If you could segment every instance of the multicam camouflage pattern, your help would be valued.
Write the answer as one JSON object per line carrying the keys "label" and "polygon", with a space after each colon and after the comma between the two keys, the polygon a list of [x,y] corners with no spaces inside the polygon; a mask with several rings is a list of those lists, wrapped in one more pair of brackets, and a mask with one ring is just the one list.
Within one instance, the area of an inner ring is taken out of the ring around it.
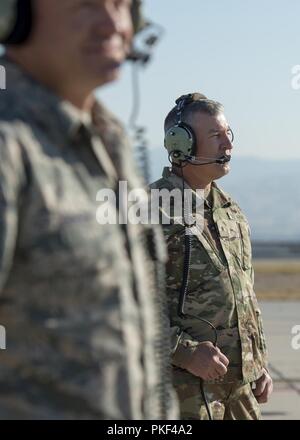
{"label": "multicam camouflage pattern", "polygon": [[[86,118],[68,102],[63,102],[43,87],[28,77],[15,65],[3,57],[0,61],[7,68],[8,90],[1,94],[0,107],[0,322],[7,330],[7,350],[0,352],[0,418],[51,419],[97,418],[112,419],[160,419],[176,417],[176,405],[166,371],[169,351],[168,333],[162,329],[161,311],[156,295],[163,296],[163,287],[159,292],[156,275],[161,269],[165,256],[160,229],[136,225],[99,225],[96,221],[96,195],[100,188],[116,189],[119,180],[127,180],[129,188],[140,187],[133,164],[132,154],[121,126],[100,104],[95,103],[92,119]],[[155,256],[146,244],[156,249]]]}
{"label": "multicam camouflage pattern", "polygon": [[[185,313],[208,320],[216,327],[218,335],[218,346],[230,361],[227,374],[222,378],[209,382],[222,384],[235,383],[245,384],[255,381],[262,375],[262,371],[266,364],[266,347],[259,306],[253,288],[254,283],[249,226],[245,217],[236,203],[224,193],[213,182],[212,189],[212,206],[205,200],[204,222],[196,221],[200,225],[204,225],[204,230],[197,225],[192,227],[192,244],[188,294],[186,298]],[[182,279],[185,248],[184,241],[185,227],[179,224],[174,224],[171,213],[171,225],[164,225],[164,230],[167,241],[169,257],[167,268],[167,289],[169,309],[173,339],[173,365],[175,386],[180,395],[183,388],[192,400],[193,389],[198,396],[200,380],[188,372],[185,368],[189,353],[202,341],[214,341],[214,333],[208,325],[190,316],[183,319],[178,317],[177,310]],[[163,178],[152,184],[151,188],[182,189],[182,179],[165,167]],[[194,213],[195,218],[202,213],[200,213]]]}
{"label": "multicam camouflage pattern", "polygon": [[0,5],[0,38],[1,40],[7,37],[10,33],[11,32],[16,21],[16,8],[17,0],[1,0]]}
{"label": "multicam camouflage pattern", "polygon": [[[237,384],[207,384],[205,387],[205,393],[213,420],[261,420],[261,415],[260,407],[254,395],[250,384],[243,385]],[[208,415],[199,387],[195,384],[183,386],[178,389],[179,397],[181,404],[181,418],[185,420],[208,420]]]}

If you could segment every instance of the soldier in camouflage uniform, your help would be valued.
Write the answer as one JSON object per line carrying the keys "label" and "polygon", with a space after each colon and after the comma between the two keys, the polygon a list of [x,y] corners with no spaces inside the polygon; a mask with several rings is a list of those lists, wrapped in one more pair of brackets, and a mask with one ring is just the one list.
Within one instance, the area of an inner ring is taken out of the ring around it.
{"label": "soldier in camouflage uniform", "polygon": [[[177,311],[182,281],[185,250],[184,238],[186,230],[182,222],[175,221],[174,202],[171,206],[170,224],[163,225],[167,241],[169,257],[167,268],[167,288],[170,318],[173,336],[173,356],[172,361],[174,382],[180,401],[181,419],[206,419],[208,415],[200,391],[200,381],[204,379],[204,387],[213,419],[260,419],[259,403],[266,402],[272,390],[272,381],[267,370],[266,347],[260,311],[253,287],[253,273],[249,225],[239,206],[216,185],[215,180],[227,174],[230,168],[228,163],[219,164],[214,161],[226,154],[230,158],[232,147],[228,125],[223,112],[223,106],[199,94],[197,100],[186,105],[181,114],[182,121],[193,129],[196,140],[196,161],[187,164],[181,169],[175,162],[171,169],[165,168],[161,179],[150,185],[154,189],[182,190],[183,186],[193,191],[193,217],[202,216],[191,229],[192,239],[188,292],[185,305],[186,317],[180,317]],[[177,106],[168,115],[165,122],[165,132],[176,126]],[[204,214],[196,213],[197,189],[204,190]],[[196,318],[205,318],[215,326],[218,338],[218,347],[213,347],[214,333],[210,327]]]}
{"label": "soldier in camouflage uniform", "polygon": [[[161,305],[157,296],[157,284],[165,256],[159,229],[137,225],[100,225],[96,222],[97,192],[105,187],[117,192],[119,180],[127,181],[129,189],[141,186],[133,165],[133,157],[122,126],[94,97],[93,89],[117,78],[132,37],[128,0],[89,2],[69,0],[39,0],[33,2],[35,20],[27,40],[21,45],[8,44],[0,63],[6,70],[8,90],[1,92],[0,107],[0,324],[6,327],[8,349],[0,351],[0,419],[167,419],[176,417],[176,401],[168,378],[169,348],[168,338],[161,321]],[[1,2],[0,24],[6,23],[9,3]],[[111,211],[123,208],[111,206]]]}

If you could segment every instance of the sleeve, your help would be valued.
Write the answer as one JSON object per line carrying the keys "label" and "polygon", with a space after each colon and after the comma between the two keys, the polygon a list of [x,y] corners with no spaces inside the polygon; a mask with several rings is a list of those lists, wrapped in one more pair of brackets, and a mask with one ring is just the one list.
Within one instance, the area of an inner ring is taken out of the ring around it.
{"label": "sleeve", "polygon": [[[268,356],[267,349],[266,338],[264,330],[261,310],[259,306],[255,291],[254,291],[256,310],[256,316],[258,333],[259,343],[259,349],[260,349],[263,362],[263,365],[266,370],[268,370]],[[253,265],[252,260],[252,247],[250,239],[250,229],[248,225],[249,231],[249,236],[248,234],[249,240],[250,252],[249,252],[251,260],[250,269],[250,275],[249,273],[250,279],[254,290],[255,277]]]}
{"label": "sleeve", "polygon": [[24,168],[23,168],[19,146],[16,141],[4,131],[0,129],[0,294],[7,279],[11,267],[16,244],[18,225],[18,204],[19,194],[22,183],[25,178]]}
{"label": "sleeve", "polygon": [[179,367],[183,369],[187,369],[189,363],[192,355],[199,343],[199,342],[195,340],[187,333],[183,331],[177,326],[172,326],[171,329],[172,356],[171,362],[173,366]]}
{"label": "sleeve", "polygon": [[260,309],[258,308],[257,307],[256,312],[257,323],[259,342],[259,346],[261,353],[263,366],[267,369],[268,365],[268,357],[266,341],[265,333],[264,331],[262,318]]}
{"label": "sleeve", "polygon": [[[268,359],[267,349],[266,338],[263,325],[262,315],[261,310],[259,306],[255,291],[254,290],[255,301],[256,323],[258,331],[259,344],[259,348],[261,352],[263,359],[264,367],[267,369],[268,362],[267,357]],[[254,269],[252,264],[251,263],[250,273],[250,277],[253,288],[254,286]]]}

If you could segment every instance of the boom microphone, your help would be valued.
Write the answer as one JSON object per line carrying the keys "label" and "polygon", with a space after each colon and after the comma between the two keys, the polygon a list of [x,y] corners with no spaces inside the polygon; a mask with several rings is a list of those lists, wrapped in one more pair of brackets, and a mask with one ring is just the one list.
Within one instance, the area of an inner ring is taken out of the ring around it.
{"label": "boom microphone", "polygon": [[[223,155],[223,156],[217,159],[216,158],[204,157],[200,157],[202,156],[196,157],[196,156],[188,158],[187,160],[190,164],[199,165],[218,164],[224,164],[231,161],[231,156],[226,154]],[[212,161],[206,162],[200,162],[201,158],[202,160],[205,159],[210,160]]]}
{"label": "boom microphone", "polygon": [[230,155],[226,155],[226,154],[220,158],[216,160],[216,163],[220,164],[224,164],[228,162],[230,162],[231,158],[231,156]]}

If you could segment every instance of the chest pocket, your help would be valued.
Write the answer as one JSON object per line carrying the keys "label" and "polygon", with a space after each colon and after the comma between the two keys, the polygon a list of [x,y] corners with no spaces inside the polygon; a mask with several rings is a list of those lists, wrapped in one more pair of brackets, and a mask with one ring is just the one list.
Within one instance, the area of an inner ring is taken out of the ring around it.
{"label": "chest pocket", "polygon": [[244,219],[240,218],[233,218],[231,219],[221,219],[217,221],[218,230],[220,239],[225,253],[228,259],[232,258],[237,259],[241,267],[245,270],[249,269],[251,265],[252,256],[250,238],[250,230],[248,224]]}

